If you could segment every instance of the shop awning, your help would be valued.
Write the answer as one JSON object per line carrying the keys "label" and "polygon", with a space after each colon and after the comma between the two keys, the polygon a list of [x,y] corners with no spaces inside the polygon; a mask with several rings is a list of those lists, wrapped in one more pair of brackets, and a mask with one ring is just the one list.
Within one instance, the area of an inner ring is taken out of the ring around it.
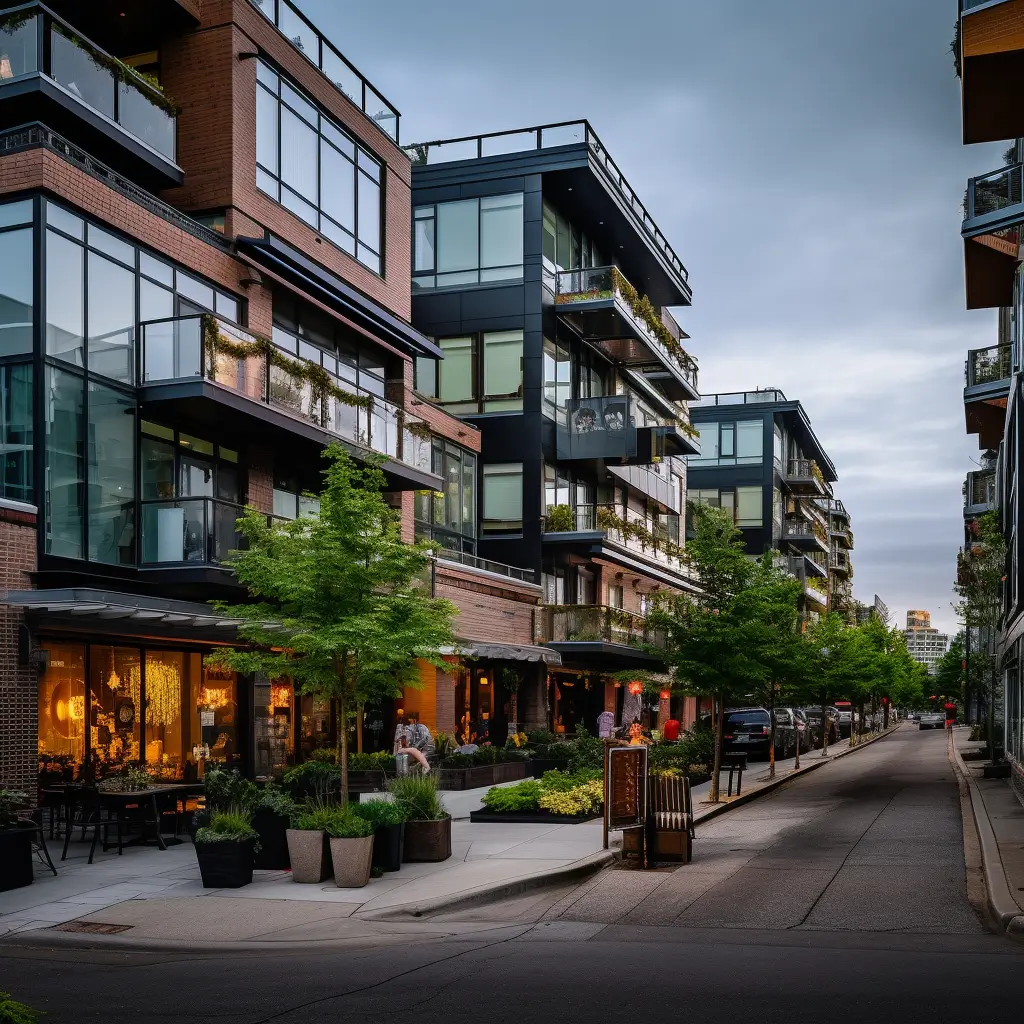
{"label": "shop awning", "polygon": [[557,666],[561,664],[561,655],[556,651],[545,646],[483,643],[468,641],[455,648],[442,648],[441,653],[445,655],[452,655],[479,659],[521,661],[538,663],[543,662],[550,666]]}

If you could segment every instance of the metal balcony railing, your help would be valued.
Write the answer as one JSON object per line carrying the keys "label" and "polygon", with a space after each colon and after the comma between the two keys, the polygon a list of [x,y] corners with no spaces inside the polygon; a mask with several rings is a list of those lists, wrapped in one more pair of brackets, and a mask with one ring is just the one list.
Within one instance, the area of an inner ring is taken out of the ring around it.
{"label": "metal balcony railing", "polygon": [[[212,498],[181,498],[141,502],[142,565],[218,565],[225,562],[230,552],[243,549],[246,541],[236,528],[236,523],[246,509],[242,505]],[[271,515],[267,515],[268,522],[283,521]]]}
{"label": "metal balcony railing", "polygon": [[698,399],[690,403],[690,408],[735,405],[749,405],[782,402],[787,401],[784,393],[777,389],[767,389],[748,392],[726,393],[703,395]]}
{"label": "metal balcony railing", "polygon": [[783,524],[782,535],[784,539],[805,539],[814,537],[824,545],[828,546],[828,536],[821,524],[813,520],[796,517],[786,518]]}
{"label": "metal balcony railing", "polygon": [[309,21],[290,0],[249,0],[257,9],[280,30],[298,51],[320,69],[327,78],[379,128],[395,142],[399,139],[400,113],[378,93],[369,82]]}
{"label": "metal balcony railing", "polygon": [[0,86],[19,79],[41,74],[51,79],[65,92],[172,162],[176,161],[177,137],[177,118],[160,90],[117,58],[109,54],[41,3],[31,3],[5,10],[0,16]]}
{"label": "metal balcony railing", "polygon": [[578,642],[610,642],[640,648],[650,646],[665,649],[665,638],[662,632],[651,627],[644,616],[619,609],[594,605],[547,605],[538,608],[535,618],[535,641],[539,643]]}
{"label": "metal balcony railing", "polygon": [[[400,443],[400,408],[319,366],[333,388],[352,396],[351,402],[315,388],[309,380],[297,378],[262,352],[242,357],[211,347],[208,331],[211,327],[231,345],[253,344],[254,337],[211,314],[151,321],[141,325],[140,378],[144,385],[202,378],[319,428],[336,437],[429,472],[428,445],[405,443],[412,435],[406,429]],[[290,353],[281,353],[294,363],[304,361]]]}
{"label": "metal balcony railing", "polygon": [[965,375],[967,387],[1009,379],[1012,375],[1013,363],[1013,346],[1008,343],[969,351],[966,364]]}
{"label": "metal balcony railing", "polygon": [[984,470],[969,473],[964,487],[965,506],[974,511],[994,509],[997,505],[996,476],[995,470]]}
{"label": "metal balcony railing", "polygon": [[965,220],[969,221],[1005,209],[1021,205],[1024,200],[1022,192],[1022,166],[1017,164],[1004,167],[989,173],[969,180],[966,198]]}

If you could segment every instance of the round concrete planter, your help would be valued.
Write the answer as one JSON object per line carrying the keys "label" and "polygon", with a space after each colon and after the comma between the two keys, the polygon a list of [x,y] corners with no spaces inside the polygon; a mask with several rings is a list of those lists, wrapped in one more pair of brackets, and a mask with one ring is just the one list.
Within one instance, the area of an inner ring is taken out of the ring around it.
{"label": "round concrete planter", "polygon": [[324,881],[330,874],[330,860],[326,836],[323,831],[312,831],[288,829],[286,835],[289,858],[291,863],[293,882],[307,884],[314,884]]}
{"label": "round concrete planter", "polygon": [[334,871],[335,883],[340,888],[361,888],[368,884],[371,872],[374,837],[372,835],[361,838],[330,838],[330,850]]}

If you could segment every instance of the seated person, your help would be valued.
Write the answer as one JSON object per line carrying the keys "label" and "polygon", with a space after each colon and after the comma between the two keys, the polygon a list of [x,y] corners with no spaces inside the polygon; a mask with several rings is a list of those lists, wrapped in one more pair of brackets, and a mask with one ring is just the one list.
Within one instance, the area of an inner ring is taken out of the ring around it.
{"label": "seated person", "polygon": [[[393,752],[397,756],[403,753],[415,761],[422,767],[424,775],[431,771],[425,752],[412,743],[412,725],[415,720],[411,715],[400,720],[399,727],[396,731],[396,735]],[[434,747],[431,739],[431,749]]]}

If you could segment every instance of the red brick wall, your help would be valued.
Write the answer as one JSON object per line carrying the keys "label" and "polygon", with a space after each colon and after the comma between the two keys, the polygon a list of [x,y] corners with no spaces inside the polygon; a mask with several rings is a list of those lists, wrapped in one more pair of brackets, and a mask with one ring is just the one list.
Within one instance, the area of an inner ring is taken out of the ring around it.
{"label": "red brick wall", "polygon": [[273,461],[270,453],[263,449],[255,448],[250,448],[247,456],[248,468],[248,486],[246,502],[261,511],[273,513]]}
{"label": "red brick wall", "polygon": [[456,633],[464,639],[517,644],[531,644],[533,640],[533,612],[540,598],[539,588],[518,586],[512,580],[506,585],[489,575],[475,571],[468,567],[439,562],[437,566],[436,595],[451,601],[460,609],[455,624]]}
{"label": "red brick wall", "polygon": [[[0,787],[26,791],[35,801],[37,782],[38,673],[35,668],[18,666],[18,630],[24,619],[23,612],[0,605]],[[0,505],[0,591],[31,588],[29,573],[36,568],[36,516],[14,511]]]}
{"label": "red brick wall", "polygon": [[455,730],[455,678],[454,674],[437,670],[436,683],[436,717],[437,731],[451,735]]}

